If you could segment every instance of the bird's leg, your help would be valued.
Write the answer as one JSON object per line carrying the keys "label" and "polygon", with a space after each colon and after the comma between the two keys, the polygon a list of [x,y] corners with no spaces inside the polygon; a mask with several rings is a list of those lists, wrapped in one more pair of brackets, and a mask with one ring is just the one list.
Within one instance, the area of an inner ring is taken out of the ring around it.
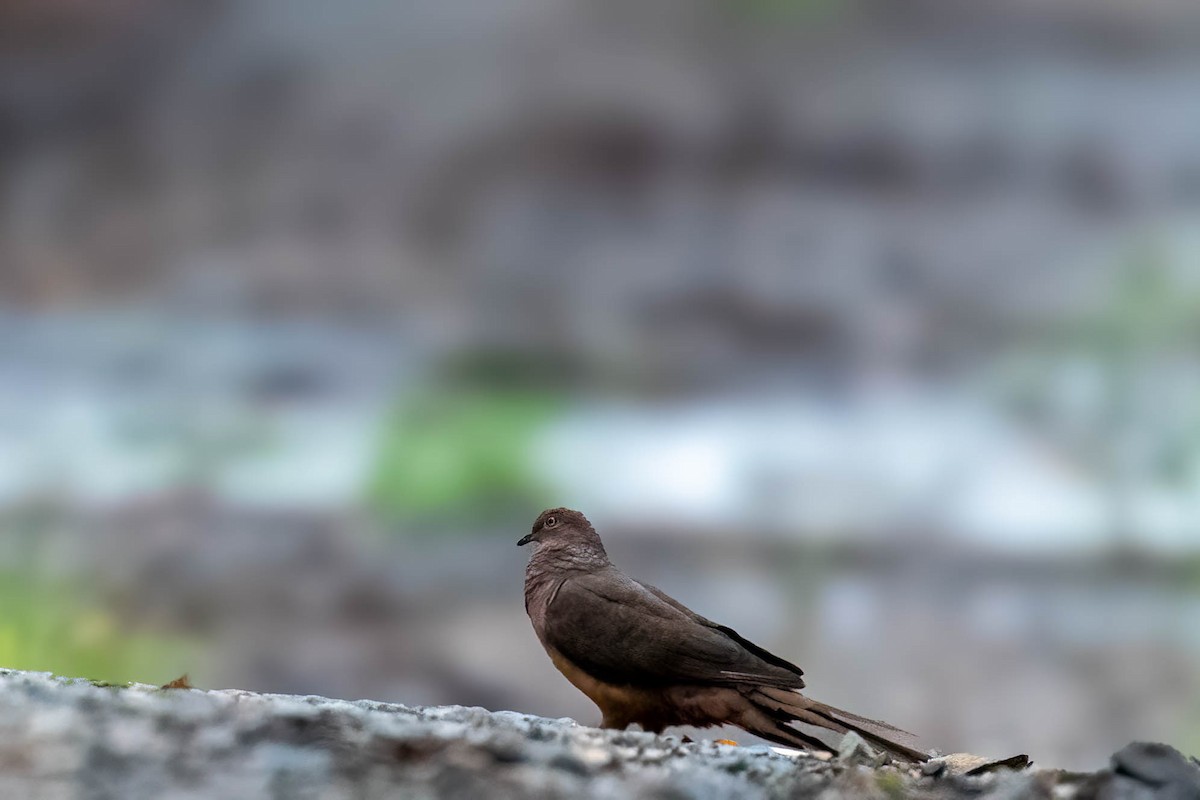
{"label": "bird's leg", "polygon": [[618,717],[605,712],[600,725],[601,729],[609,729],[624,730],[632,723],[627,719]]}
{"label": "bird's leg", "polygon": [[652,733],[661,734],[667,725],[655,719],[640,718],[631,714],[626,710],[611,710],[603,712],[602,721],[600,727],[606,729],[626,730],[632,725],[637,724],[641,730]]}

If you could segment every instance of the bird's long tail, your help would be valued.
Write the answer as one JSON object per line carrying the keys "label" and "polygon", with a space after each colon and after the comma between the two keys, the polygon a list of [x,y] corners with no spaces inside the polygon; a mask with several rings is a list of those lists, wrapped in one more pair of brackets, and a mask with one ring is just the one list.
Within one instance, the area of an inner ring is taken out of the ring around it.
{"label": "bird's long tail", "polygon": [[827,750],[828,746],[818,739],[795,728],[793,722],[825,729],[841,734],[854,731],[864,739],[906,760],[920,762],[928,760],[928,754],[919,749],[914,735],[881,721],[873,720],[824,704],[806,697],[794,690],[771,687],[747,687],[742,693],[754,709],[745,717],[743,726],[750,732],[771,741],[790,746]]}

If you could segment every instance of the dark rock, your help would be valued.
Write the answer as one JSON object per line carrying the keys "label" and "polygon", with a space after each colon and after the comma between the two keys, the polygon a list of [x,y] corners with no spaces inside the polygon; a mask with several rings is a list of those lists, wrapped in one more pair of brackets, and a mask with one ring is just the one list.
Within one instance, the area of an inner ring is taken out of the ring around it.
{"label": "dark rock", "polygon": [[1113,756],[1111,770],[1100,774],[1089,786],[1097,798],[1107,800],[1200,800],[1200,766],[1185,757],[1177,750],[1165,744],[1139,742],[1128,745]]}

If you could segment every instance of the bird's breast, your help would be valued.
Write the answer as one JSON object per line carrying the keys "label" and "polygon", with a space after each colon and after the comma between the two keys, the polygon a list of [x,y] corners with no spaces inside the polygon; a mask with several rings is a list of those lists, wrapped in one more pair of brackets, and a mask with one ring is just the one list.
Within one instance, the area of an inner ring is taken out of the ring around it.
{"label": "bird's breast", "polygon": [[563,582],[563,578],[554,578],[550,576],[532,574],[528,574],[525,583],[525,607],[534,629],[540,639],[544,641],[543,637],[548,610]]}
{"label": "bird's breast", "polygon": [[662,714],[662,697],[657,693],[631,686],[607,683],[590,675],[550,645],[544,645],[547,653],[555,667],[562,673],[567,680],[598,706],[607,722],[619,722],[616,727],[622,727],[631,722],[639,722],[645,724],[648,720],[656,718]]}

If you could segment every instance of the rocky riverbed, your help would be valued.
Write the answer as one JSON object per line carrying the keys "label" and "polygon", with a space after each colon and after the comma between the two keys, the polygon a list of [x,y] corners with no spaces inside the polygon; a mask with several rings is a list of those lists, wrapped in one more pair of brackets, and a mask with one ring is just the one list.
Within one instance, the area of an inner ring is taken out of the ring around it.
{"label": "rocky riverbed", "polygon": [[709,742],[684,742],[675,737],[587,728],[567,720],[457,706],[425,707],[224,690],[105,685],[30,672],[0,671],[0,798],[164,800],[179,798],[508,798],[791,798],[894,797],[1200,798],[1200,765],[1165,745],[1133,744],[1113,756],[1111,764],[1093,773],[1068,773],[1046,769],[1011,769],[960,756],[941,759],[919,767],[889,763],[853,739],[835,755]]}

